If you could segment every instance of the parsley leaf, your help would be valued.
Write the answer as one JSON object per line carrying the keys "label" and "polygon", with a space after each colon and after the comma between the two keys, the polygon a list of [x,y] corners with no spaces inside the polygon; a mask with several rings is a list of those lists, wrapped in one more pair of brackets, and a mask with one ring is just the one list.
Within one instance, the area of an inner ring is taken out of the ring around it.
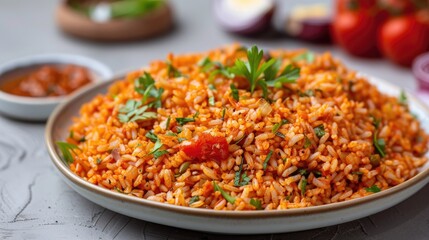
{"label": "parsley leaf", "polygon": [[198,195],[194,196],[190,199],[189,204],[190,205],[200,200],[200,199]]}
{"label": "parsley leaf", "polygon": [[283,133],[279,132],[276,132],[275,135],[283,139],[287,138],[286,137]]}
{"label": "parsley leaf", "polygon": [[235,101],[239,101],[239,95],[238,90],[235,85],[231,83],[230,85],[231,93],[231,94]]}
{"label": "parsley leaf", "polygon": [[74,149],[79,149],[79,147],[73,144],[65,142],[60,142],[59,140],[56,144],[60,150],[63,156],[63,159],[68,165],[74,162],[74,161],[73,157],[71,153],[77,154],[74,151]]}
{"label": "parsley leaf", "polygon": [[188,118],[176,118],[176,122],[180,125],[182,126],[187,123],[191,122],[195,122],[196,120],[196,118],[199,114],[199,112],[196,112],[192,118],[186,117]]}
{"label": "parsley leaf", "polygon": [[153,142],[157,142],[158,140],[158,136],[153,133],[153,130],[152,130],[148,132],[147,132],[145,136],[146,137]]}
{"label": "parsley leaf", "polygon": [[171,121],[171,117],[169,115],[166,122],[166,127],[165,128],[166,130],[169,129],[170,121]]}
{"label": "parsley leaf", "polygon": [[378,154],[380,154],[381,157],[385,157],[385,148],[386,144],[384,139],[376,137],[378,136],[377,132],[374,133],[373,142],[374,146]]}
{"label": "parsley leaf", "polygon": [[314,52],[313,54],[311,51],[307,51],[307,52],[301,54],[293,58],[292,61],[297,61],[304,60],[308,63],[310,63],[314,62],[315,58]]}
{"label": "parsley leaf", "polygon": [[273,150],[270,150],[270,151],[267,155],[263,163],[263,170],[266,170],[267,166],[268,163],[273,153]]}
{"label": "parsley leaf", "polygon": [[167,62],[167,73],[169,77],[174,77],[174,78],[183,76],[183,74],[173,66],[171,62]]}
{"label": "parsley leaf", "polygon": [[276,59],[272,59],[267,62],[264,62],[262,65],[260,64],[263,57],[263,50],[259,50],[258,46],[254,46],[247,50],[247,57],[248,61],[247,62],[237,59],[234,66],[230,68],[230,72],[234,73],[236,76],[240,76],[244,77],[249,81],[250,85],[250,92],[253,93],[255,89],[258,82],[259,77],[272,65],[276,62]]}
{"label": "parsley leaf", "polygon": [[224,65],[219,62],[215,62],[211,61],[208,57],[204,57],[198,64],[198,66],[202,67],[202,71],[205,72],[211,72],[209,76],[209,79],[213,79],[216,75],[222,75],[230,79],[234,77],[234,74],[229,71]]}
{"label": "parsley leaf", "polygon": [[213,180],[213,186],[215,191],[219,191],[224,198],[224,199],[228,201],[229,203],[234,204],[236,199],[230,195],[223,189],[217,184]]}
{"label": "parsley leaf", "polygon": [[214,106],[215,105],[215,101],[214,96],[210,96],[208,99],[208,102],[210,106]]}
{"label": "parsley leaf", "polygon": [[234,185],[235,186],[237,187],[242,186],[248,185],[250,181],[250,179],[247,175],[246,173],[241,174],[242,170],[242,166],[243,166],[244,161],[243,159],[239,167],[239,170],[235,172]]}
{"label": "parsley leaf", "polygon": [[373,126],[377,129],[379,126],[381,122],[381,119],[376,118],[376,117],[372,115],[370,116],[373,120]]}
{"label": "parsley leaf", "polygon": [[224,120],[226,111],[226,108],[223,108],[222,110],[222,114],[221,119]]}
{"label": "parsley leaf", "polygon": [[368,192],[376,193],[381,191],[381,190],[378,186],[374,185],[368,188],[366,188],[364,189]]}
{"label": "parsley leaf", "polygon": [[274,124],[272,129],[272,133],[277,133],[278,129],[285,124],[287,124],[290,122],[286,119],[282,119],[279,123]]}
{"label": "parsley leaf", "polygon": [[407,105],[408,103],[407,95],[406,94],[404,90],[401,90],[400,94],[398,98],[399,103],[402,105]]}
{"label": "parsley leaf", "polygon": [[155,82],[151,75],[149,73],[145,72],[143,72],[145,73],[134,81],[134,90],[143,96],[142,102],[145,104],[149,96],[155,99],[155,100],[150,103],[149,104],[149,105],[159,109],[162,105],[161,97],[164,90],[163,88],[159,88],[159,89],[155,87]]}
{"label": "parsley leaf", "polygon": [[184,173],[185,173],[188,168],[189,168],[190,164],[190,162],[185,162],[180,165],[178,174],[174,175],[177,177],[178,177]]}
{"label": "parsley leaf", "polygon": [[304,177],[306,176],[302,176],[299,186],[300,190],[301,190],[301,194],[304,195],[306,190],[307,183],[308,183],[306,178]]}
{"label": "parsley leaf", "polygon": [[148,153],[148,155],[153,154],[155,158],[159,158],[161,156],[165,154],[168,154],[168,151],[164,150],[160,150],[160,149],[163,145],[160,139],[157,139],[156,143],[155,141],[155,144],[150,153]]}
{"label": "parsley leaf", "polygon": [[262,210],[262,205],[260,200],[256,199],[251,198],[253,199],[250,200],[250,204],[254,206],[257,210]]}
{"label": "parsley leaf", "polygon": [[312,144],[310,139],[305,135],[304,134],[305,139],[304,146],[304,148],[307,148],[311,146]]}
{"label": "parsley leaf", "polygon": [[148,108],[148,106],[142,106],[142,102],[141,101],[131,100],[130,98],[124,106],[119,109],[119,113],[118,115],[119,121],[123,123],[130,122],[136,122],[141,120],[145,120],[157,118],[157,114],[154,112],[145,112]]}
{"label": "parsley leaf", "polygon": [[267,79],[267,85],[271,87],[281,88],[283,84],[288,83],[295,83],[298,78],[299,78],[300,74],[300,68],[297,68],[290,64],[288,65],[287,65],[281,73],[280,76],[274,79]]}
{"label": "parsley leaf", "polygon": [[318,138],[320,138],[324,136],[325,134],[325,132],[324,125],[322,124],[314,128],[315,133]]}

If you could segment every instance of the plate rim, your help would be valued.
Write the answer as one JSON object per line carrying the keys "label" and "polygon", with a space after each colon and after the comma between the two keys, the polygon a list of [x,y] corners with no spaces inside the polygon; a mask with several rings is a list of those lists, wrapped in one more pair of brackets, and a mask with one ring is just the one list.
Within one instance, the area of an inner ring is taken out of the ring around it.
{"label": "plate rim", "polygon": [[[334,211],[359,205],[363,205],[375,200],[399,193],[408,189],[411,185],[415,185],[429,178],[429,168],[422,171],[410,179],[402,183],[377,193],[367,196],[340,202],[301,208],[264,211],[245,211],[219,210],[194,208],[153,201],[146,199],[128,195],[110,190],[91,183],[79,177],[70,170],[56,152],[56,148],[52,138],[53,128],[55,121],[61,113],[66,110],[68,105],[72,104],[75,100],[95,89],[100,88],[104,85],[110,86],[113,82],[125,79],[130,71],[126,71],[114,75],[112,78],[96,83],[72,96],[56,107],[48,119],[45,130],[45,144],[52,162],[64,177],[68,178],[72,183],[103,196],[132,204],[137,204],[146,207],[156,208],[159,210],[171,211],[182,214],[218,218],[244,219],[252,217],[257,218],[278,218],[290,216],[301,216]],[[358,73],[366,78],[369,83],[376,86],[379,91],[379,87],[374,82],[376,81],[400,92],[401,88],[380,78],[362,73]],[[418,108],[422,109],[426,116],[429,117],[429,108],[413,95],[406,91],[408,97],[414,105],[417,104]],[[97,93],[102,95],[102,92]],[[383,94],[387,94],[382,91]]]}

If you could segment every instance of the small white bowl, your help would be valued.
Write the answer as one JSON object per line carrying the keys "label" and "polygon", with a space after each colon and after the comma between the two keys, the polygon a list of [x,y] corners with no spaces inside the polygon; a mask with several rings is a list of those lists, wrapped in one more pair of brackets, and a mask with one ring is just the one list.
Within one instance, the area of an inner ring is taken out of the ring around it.
{"label": "small white bowl", "polygon": [[98,61],[87,57],[77,55],[54,53],[56,54],[49,54],[35,55],[17,59],[8,62],[4,64],[0,65],[0,84],[4,81],[8,81],[11,77],[5,77],[6,75],[18,77],[29,71],[34,70],[44,65],[60,65],[71,64],[81,66],[87,68],[92,77],[92,83],[84,86],[73,92],[65,96],[36,98],[34,97],[26,97],[13,95],[0,90],[0,114],[17,119],[23,120],[40,121],[46,120],[55,107],[69,97],[76,94],[94,83],[106,80],[112,77],[112,71],[105,65]]}

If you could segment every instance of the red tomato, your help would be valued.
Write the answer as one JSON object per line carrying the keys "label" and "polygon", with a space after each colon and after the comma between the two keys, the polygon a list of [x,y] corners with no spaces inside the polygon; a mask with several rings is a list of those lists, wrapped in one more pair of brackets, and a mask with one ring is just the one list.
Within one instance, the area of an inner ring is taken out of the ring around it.
{"label": "red tomato", "polygon": [[197,139],[189,144],[182,145],[182,149],[185,154],[190,157],[194,159],[199,161],[203,161],[214,160],[219,162],[226,159],[229,155],[229,146],[225,138],[217,136],[213,136],[209,133],[203,133],[199,135]]}
{"label": "red tomato", "polygon": [[377,35],[380,18],[380,14],[373,14],[368,11],[361,10],[363,11],[347,11],[338,13],[334,18],[333,27],[333,36],[337,43],[341,46],[348,52],[354,55],[364,57],[376,57],[380,55],[377,46]]}
{"label": "red tomato", "polygon": [[429,23],[420,21],[415,15],[407,15],[390,19],[382,25],[379,35],[379,39],[378,39],[380,48],[384,56],[397,63],[406,66],[410,66],[415,57],[429,50]]}

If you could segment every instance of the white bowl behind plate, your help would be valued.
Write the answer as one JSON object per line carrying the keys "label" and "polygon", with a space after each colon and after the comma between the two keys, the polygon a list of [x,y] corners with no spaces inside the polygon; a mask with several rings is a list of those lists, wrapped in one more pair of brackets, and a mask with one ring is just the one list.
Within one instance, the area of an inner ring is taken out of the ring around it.
{"label": "white bowl behind plate", "polygon": [[[244,234],[256,234],[286,232],[305,230],[343,223],[364,217],[381,211],[401,202],[415,193],[429,182],[429,161],[422,167],[417,175],[403,183],[386,190],[361,198],[336,203],[297,209],[261,211],[220,211],[177,206],[148,200],[106,189],[88,182],[74,174],[65,163],[61,160],[60,153],[55,146],[55,141],[63,141],[69,134],[68,129],[72,122],[72,117],[78,116],[81,105],[91,100],[98,94],[106,93],[108,87],[114,80],[124,78],[120,76],[111,81],[100,83],[86,90],[71,98],[56,109],[49,119],[46,127],[45,138],[49,154],[61,178],[78,193],[89,200],[104,207],[128,216],[156,223],[193,230],[221,233]],[[408,94],[409,104],[412,112],[416,114],[427,132],[429,132],[429,109],[412,96]],[[370,81],[378,87],[381,91],[397,97],[400,92],[399,88],[379,79],[369,77]]]}
{"label": "white bowl behind plate", "polygon": [[[16,59],[0,65],[0,83],[6,80],[1,78],[5,74],[13,74],[13,72],[28,68],[49,64],[56,65],[71,64],[81,66],[87,68],[92,76],[93,82],[103,81],[112,77],[112,72],[108,67],[100,62],[90,58],[82,56],[69,54],[54,53],[52,54],[46,54],[30,56]],[[66,96],[37,98],[33,97],[25,97],[13,95],[0,90],[0,113],[13,118],[24,120],[46,120],[55,107],[61,102],[70,97],[87,88],[93,84],[89,84]]]}

